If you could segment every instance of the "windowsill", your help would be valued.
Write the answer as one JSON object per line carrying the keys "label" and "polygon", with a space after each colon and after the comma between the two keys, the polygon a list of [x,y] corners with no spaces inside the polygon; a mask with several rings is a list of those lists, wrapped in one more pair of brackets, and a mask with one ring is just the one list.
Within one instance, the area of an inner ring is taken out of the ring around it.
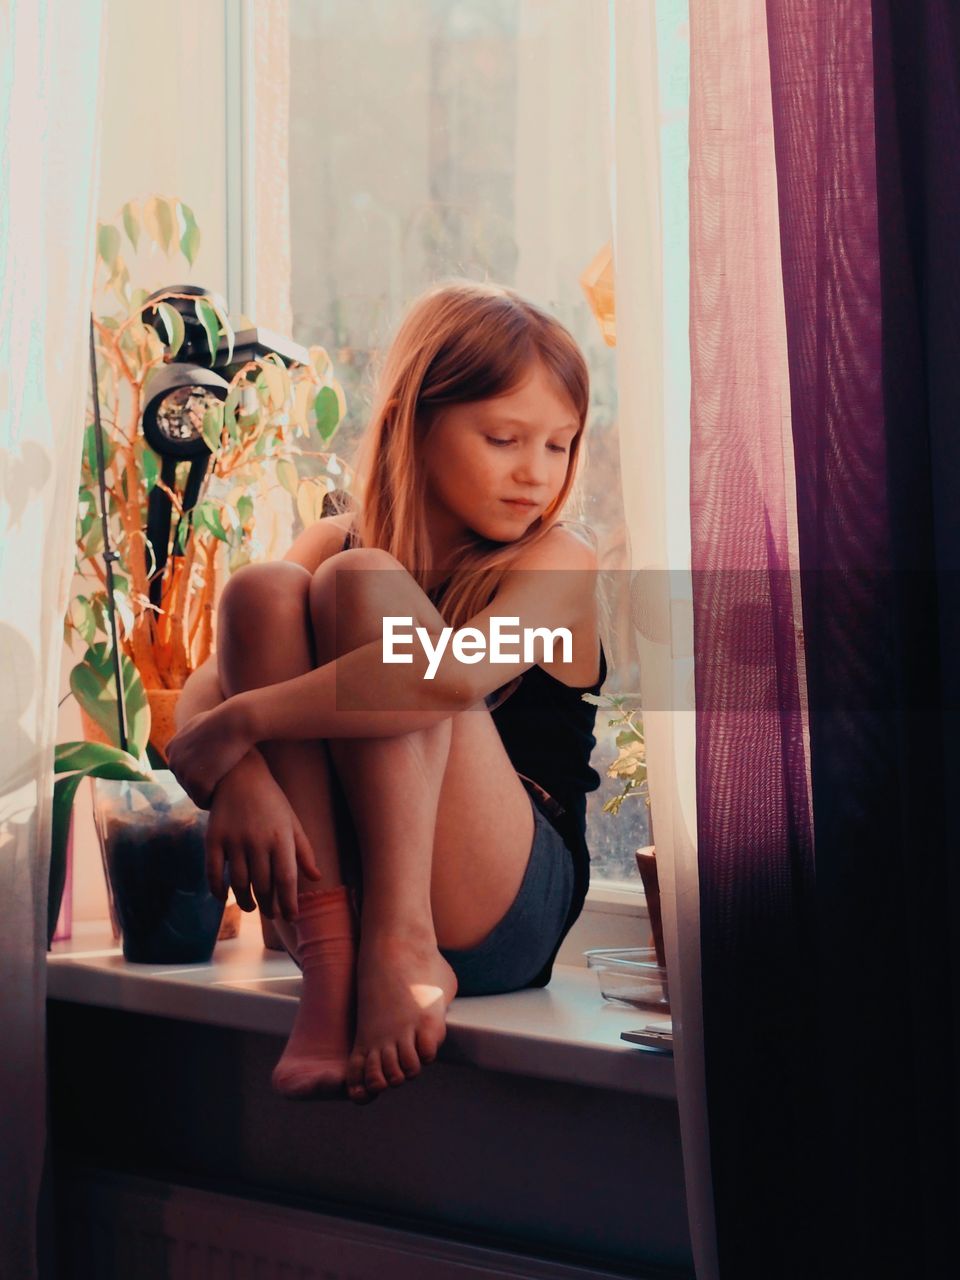
{"label": "windowsill", "polygon": [[[456,999],[447,1014],[447,1034],[439,1059],[495,1071],[663,1098],[676,1097],[673,1057],[620,1040],[621,1031],[636,1029],[653,1018],[643,1010],[610,1004],[602,999],[595,975],[582,965],[556,964],[549,987],[495,996]],[[181,967],[140,965],[125,962],[106,922],[76,924],[72,940],[55,943],[47,960],[48,997],[60,1000],[286,1037],[292,1028],[300,982],[299,970],[287,956],[264,950],[256,915],[243,915],[239,938],[219,943],[211,963]]]}
{"label": "windowsill", "polygon": [[596,909],[611,913],[627,915],[645,919],[650,919],[643,890],[626,881],[599,880],[594,878],[589,887],[583,910]]}

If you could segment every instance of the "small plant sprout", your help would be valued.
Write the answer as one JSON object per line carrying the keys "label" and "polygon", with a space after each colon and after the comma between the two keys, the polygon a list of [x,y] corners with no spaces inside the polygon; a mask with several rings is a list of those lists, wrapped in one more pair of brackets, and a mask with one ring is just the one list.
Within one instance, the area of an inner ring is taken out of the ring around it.
{"label": "small plant sprout", "polygon": [[626,798],[641,797],[649,809],[649,800],[644,735],[641,709],[631,702],[630,695],[582,694],[583,699],[599,708],[605,708],[616,713],[613,718],[608,719],[608,727],[617,728],[616,744],[619,754],[606,770],[607,777],[622,780],[623,790],[604,804],[602,812],[617,815]]}

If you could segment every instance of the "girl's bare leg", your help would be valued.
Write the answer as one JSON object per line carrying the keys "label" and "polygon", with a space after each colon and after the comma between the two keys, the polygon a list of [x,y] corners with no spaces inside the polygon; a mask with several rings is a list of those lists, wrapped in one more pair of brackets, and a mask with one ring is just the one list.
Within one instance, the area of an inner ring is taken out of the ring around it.
{"label": "girl's bare leg", "polygon": [[[421,1062],[432,1061],[445,1034],[445,1012],[456,991],[456,978],[436,947],[469,948],[487,934],[513,901],[527,865],[533,828],[529,799],[518,779],[483,703],[425,730],[388,738],[273,744],[267,749],[321,862],[332,878],[362,876],[363,920],[358,964],[356,1033],[346,1074],[356,1102],[366,1101],[419,1072]],[[441,625],[443,620],[411,577],[390,556],[371,550],[352,550],[332,557],[315,573],[310,591],[310,628],[303,648],[291,651],[285,639],[302,626],[302,603],[292,607],[283,624],[265,623],[265,603],[259,598],[251,609],[236,590],[234,651],[239,663],[252,654],[237,687],[266,683],[263,664],[285,649],[284,662],[320,664],[381,635],[384,613],[410,614],[418,625]],[[339,828],[356,829],[363,865],[336,859],[337,827],[331,815],[329,775],[323,768],[332,756],[352,815]],[[305,575],[297,566],[281,564],[242,571],[227,588],[233,592],[245,575],[292,571],[277,593],[298,595]],[[305,977],[297,1026],[312,1033],[323,1027],[311,994],[318,985]],[[339,573],[344,567],[392,570],[384,599],[385,573]],[[289,678],[300,671],[269,666],[269,680]],[[246,630],[240,633],[235,622],[246,617]],[[306,893],[316,886],[307,880],[299,888]]]}
{"label": "girl's bare leg", "polygon": [[[275,926],[304,969],[304,988],[290,1039],[274,1072],[274,1087],[288,1096],[344,1095],[347,1059],[355,1034],[357,923],[348,886],[356,883],[356,866],[344,853],[355,855],[348,813],[338,813],[329,758],[322,741],[262,743],[262,754],[302,824],[324,878],[309,882],[310,895],[299,899],[300,917],[294,925],[275,919]],[[224,695],[296,677],[316,665],[309,613],[310,574],[298,565],[283,562],[246,568],[233,577],[223,592],[219,618],[218,668]],[[239,902],[251,909],[253,904],[246,865],[239,849],[231,855],[231,876]],[[261,911],[275,915],[271,902],[260,902]]]}
{"label": "girl's bare leg", "polygon": [[[316,667],[309,607],[310,574],[299,565],[287,562],[247,566],[231,577],[222,594],[218,618],[217,663],[224,696],[294,678]],[[338,807],[330,759],[323,741],[283,742],[261,743],[261,751],[302,824],[324,879],[305,882],[308,888],[330,889],[344,883],[355,885],[358,878],[356,846],[346,814]],[[248,884],[231,882],[240,903],[253,907]],[[270,904],[261,904],[271,916]]]}
{"label": "girl's bare leg", "polygon": [[[327,744],[354,818],[362,861],[363,896],[358,981],[357,1037],[348,1067],[348,1089],[355,1102],[370,1101],[389,1085],[398,1085],[416,1061],[431,1062],[445,1034],[445,1012],[456,991],[456,977],[437,947],[470,948],[483,939],[506,912],[517,893],[529,859],[534,825],[529,797],[517,777],[486,707],[481,703],[421,731],[376,739],[331,739]],[[388,554],[371,549],[346,551],[328,559],[313,576],[311,606],[319,663],[380,637],[385,614],[412,616],[415,625],[442,627],[442,617],[411,576]]]}
{"label": "girl's bare leg", "polygon": [[[445,1035],[445,1013],[456,992],[456,976],[438,949],[431,902],[432,865],[438,805],[451,739],[452,724],[449,718],[425,729],[391,737],[364,739],[330,739],[327,745],[352,812],[362,863],[362,914],[357,978],[358,1002],[356,1039],[346,1072],[348,1093],[355,1102],[369,1102],[381,1091],[419,1073],[421,1064],[432,1062]],[[318,664],[381,637],[383,613],[395,612],[401,580],[417,589],[408,575],[383,568],[384,560],[355,550],[332,558],[315,573],[310,595]]]}

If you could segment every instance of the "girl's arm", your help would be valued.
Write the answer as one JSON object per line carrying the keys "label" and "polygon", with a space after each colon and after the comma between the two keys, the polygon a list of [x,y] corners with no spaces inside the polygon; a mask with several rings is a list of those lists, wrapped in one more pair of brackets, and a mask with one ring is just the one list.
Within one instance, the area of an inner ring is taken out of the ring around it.
{"label": "girl's arm", "polygon": [[211,709],[224,701],[224,696],[220,687],[216,655],[212,653],[186,680],[174,709],[174,720],[177,730],[181,729],[194,716],[204,711]]}
{"label": "girl's arm", "polygon": [[[477,650],[478,661],[468,664],[456,658],[449,641],[431,679],[425,679],[430,661],[418,639],[397,650],[413,658],[410,664],[384,664],[382,639],[375,640],[297,678],[244,693],[231,700],[243,732],[250,741],[395,736],[429,726],[474,704],[535,664],[544,651],[538,640],[534,659],[523,661],[523,645],[510,645],[509,652],[519,652],[519,661],[504,663],[490,660],[491,619],[509,618],[511,634],[535,628],[551,630],[564,627],[574,635],[585,618],[592,616],[595,596],[597,564],[595,552],[564,529],[557,529],[507,574],[491,604],[464,624],[484,637]],[[554,661],[560,661],[560,644],[554,648]],[[431,629],[431,641],[435,646],[439,636]],[[401,629],[410,634],[412,624]]]}
{"label": "girl's arm", "polygon": [[[197,717],[170,744],[170,758],[178,777],[197,803],[256,741],[395,736],[429,726],[470,706],[533,665],[543,652],[539,641],[534,658],[524,661],[521,644],[519,661],[507,664],[490,661],[491,618],[511,618],[509,630],[523,635],[526,629],[568,629],[573,636],[593,614],[597,565],[595,552],[566,530],[558,527],[507,574],[493,602],[466,623],[484,637],[482,660],[469,664],[459,661],[448,644],[431,680],[425,678],[430,661],[419,641],[402,650],[414,659],[410,664],[384,664],[382,642],[379,638],[297,678],[235,695],[213,711]],[[440,637],[431,632],[434,646]]]}

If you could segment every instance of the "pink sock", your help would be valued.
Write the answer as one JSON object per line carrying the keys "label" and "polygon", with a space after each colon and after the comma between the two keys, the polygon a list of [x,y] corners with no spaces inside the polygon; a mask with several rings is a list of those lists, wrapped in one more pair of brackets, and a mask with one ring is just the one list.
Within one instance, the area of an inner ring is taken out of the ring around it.
{"label": "pink sock", "polygon": [[303,973],[302,992],[291,1036],[271,1078],[276,1091],[292,1099],[328,1095],[343,1096],[347,1064],[355,1028],[355,989],[357,946],[359,927],[352,888],[343,884],[332,890],[311,892],[298,896],[298,917],[293,926],[296,938],[296,959]]}

